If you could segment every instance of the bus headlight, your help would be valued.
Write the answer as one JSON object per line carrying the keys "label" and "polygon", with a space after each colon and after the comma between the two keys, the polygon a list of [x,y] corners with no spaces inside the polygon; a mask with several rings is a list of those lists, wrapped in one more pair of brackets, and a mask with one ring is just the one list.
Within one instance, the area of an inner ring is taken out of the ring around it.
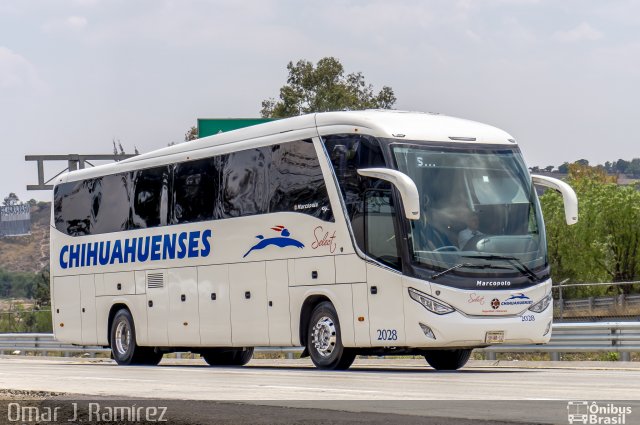
{"label": "bus headlight", "polygon": [[553,298],[551,293],[550,293],[538,302],[530,307],[529,310],[536,313],[540,313],[544,311],[551,303]]}
{"label": "bus headlight", "polygon": [[411,298],[416,301],[422,305],[428,310],[436,314],[442,315],[450,313],[456,310],[449,305],[435,299],[426,294],[412,288],[408,288],[408,291]]}

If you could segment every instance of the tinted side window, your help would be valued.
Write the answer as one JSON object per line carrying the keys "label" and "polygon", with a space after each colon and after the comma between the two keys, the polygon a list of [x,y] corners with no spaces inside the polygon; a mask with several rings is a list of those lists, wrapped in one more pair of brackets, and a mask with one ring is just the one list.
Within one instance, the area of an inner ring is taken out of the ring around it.
{"label": "tinted side window", "polygon": [[176,224],[209,220],[213,218],[214,206],[218,190],[218,177],[215,172],[213,157],[204,159],[177,164],[174,169],[173,192],[173,218],[172,222]]}
{"label": "tinted side window", "polygon": [[293,142],[272,146],[272,164],[270,172],[270,212],[293,211],[308,214],[326,221],[333,221],[333,216],[323,176],[313,144],[311,140]]}
{"label": "tinted side window", "polygon": [[96,234],[113,232],[127,230],[128,228],[130,214],[130,199],[131,173],[120,173],[122,174],[111,175],[100,177],[93,179],[90,191],[91,197],[91,233]]}
{"label": "tinted side window", "polygon": [[66,183],[56,186],[54,194],[54,217],[56,228],[60,231],[69,235],[74,236],[89,235],[91,231],[90,227],[91,205],[91,201],[90,186],[93,184],[91,179],[86,181],[72,182]]}
{"label": "tinted side window", "polygon": [[364,233],[365,237],[365,252],[382,263],[399,270],[401,262],[394,228],[395,212],[393,204],[393,198],[390,190],[374,190],[365,190],[365,214],[364,219],[365,225],[365,229]]}
{"label": "tinted side window", "polygon": [[132,228],[142,228],[153,227],[167,224],[168,210],[168,186],[170,173],[168,165],[149,169],[141,170],[133,172],[132,179],[133,192],[132,201]]}
{"label": "tinted side window", "polygon": [[220,184],[219,199],[215,206],[214,218],[218,219],[269,213],[269,191],[270,187],[269,170],[271,163],[271,147],[264,147],[237,152],[226,155],[222,155],[215,158],[215,166]]}
{"label": "tinted side window", "polygon": [[357,174],[357,170],[361,168],[386,167],[385,162],[380,145],[376,139],[370,136],[350,135],[325,136],[324,141],[339,184],[357,244],[363,252],[392,267],[399,268],[400,265],[393,222],[394,212],[391,195],[391,185],[387,181],[362,177]]}
{"label": "tinted side window", "polygon": [[390,185],[383,181],[359,177],[357,173],[358,168],[385,167],[385,161],[379,144],[373,137],[356,135],[332,135],[324,138],[325,146],[335,172],[343,197],[349,218],[358,244],[364,251],[364,213],[365,209],[364,198],[364,192],[375,184],[375,189],[389,189]]}

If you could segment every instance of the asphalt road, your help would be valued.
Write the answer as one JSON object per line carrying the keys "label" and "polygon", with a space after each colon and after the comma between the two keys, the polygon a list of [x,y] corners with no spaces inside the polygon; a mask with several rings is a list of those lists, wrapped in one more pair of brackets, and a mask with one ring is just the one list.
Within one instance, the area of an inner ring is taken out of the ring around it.
{"label": "asphalt road", "polygon": [[252,405],[325,409],[386,414],[405,414],[414,416],[514,421],[524,423],[567,423],[567,400],[628,400],[627,405],[634,407],[634,417],[628,417],[625,423],[640,423],[640,404],[630,402],[640,399],[640,366],[636,363],[516,363],[496,364],[485,361],[470,362],[468,366],[458,372],[438,372],[429,368],[420,360],[358,360],[348,372],[317,371],[308,360],[254,360],[243,368],[210,368],[201,360],[164,360],[158,367],[119,367],[109,360],[85,359],[48,359],[4,356],[0,360],[0,388],[68,393],[99,397],[229,401],[245,403]]}

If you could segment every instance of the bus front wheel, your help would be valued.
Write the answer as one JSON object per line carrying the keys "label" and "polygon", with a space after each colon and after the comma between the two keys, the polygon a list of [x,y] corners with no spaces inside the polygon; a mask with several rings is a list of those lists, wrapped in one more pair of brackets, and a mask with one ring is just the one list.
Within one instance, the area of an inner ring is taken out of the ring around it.
{"label": "bus front wheel", "polygon": [[126,309],[121,309],[115,314],[111,328],[110,344],[114,360],[120,365],[157,365],[162,359],[162,353],[157,352],[151,347],[142,347],[137,345],[134,321],[130,311]]}
{"label": "bus front wheel", "polygon": [[241,348],[239,349],[215,349],[202,353],[202,356],[207,363],[211,366],[242,366],[248,363],[252,359],[254,348]]}
{"label": "bus front wheel", "polygon": [[307,348],[310,356],[315,366],[321,369],[342,370],[348,369],[354,361],[356,354],[352,349],[346,348],[342,345],[340,327],[337,313],[334,306],[331,302],[326,301],[317,305],[313,311],[310,319],[307,337]]}
{"label": "bus front wheel", "polygon": [[456,349],[452,350],[433,350],[424,352],[424,356],[428,364],[436,370],[456,370],[461,368],[466,364],[470,357],[472,350],[470,349]]}

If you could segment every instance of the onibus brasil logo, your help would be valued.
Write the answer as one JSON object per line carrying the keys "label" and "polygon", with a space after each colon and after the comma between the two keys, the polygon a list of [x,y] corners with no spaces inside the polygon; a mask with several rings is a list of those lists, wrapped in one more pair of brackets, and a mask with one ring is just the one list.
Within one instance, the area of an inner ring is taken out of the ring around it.
{"label": "onibus brasil logo", "polygon": [[280,234],[278,236],[266,238],[262,235],[257,235],[256,238],[260,240],[259,242],[254,245],[244,254],[243,258],[247,257],[253,250],[260,250],[272,245],[282,248],[289,246],[300,248],[304,248],[304,244],[297,240],[290,237],[291,233],[283,225],[278,225],[270,229]]}
{"label": "onibus brasil logo", "polygon": [[579,424],[613,424],[618,425],[627,423],[627,415],[632,415],[632,410],[630,406],[621,405],[609,402],[598,402],[594,401],[590,403],[586,401],[569,401],[567,404],[568,422],[571,424],[581,423]]}

